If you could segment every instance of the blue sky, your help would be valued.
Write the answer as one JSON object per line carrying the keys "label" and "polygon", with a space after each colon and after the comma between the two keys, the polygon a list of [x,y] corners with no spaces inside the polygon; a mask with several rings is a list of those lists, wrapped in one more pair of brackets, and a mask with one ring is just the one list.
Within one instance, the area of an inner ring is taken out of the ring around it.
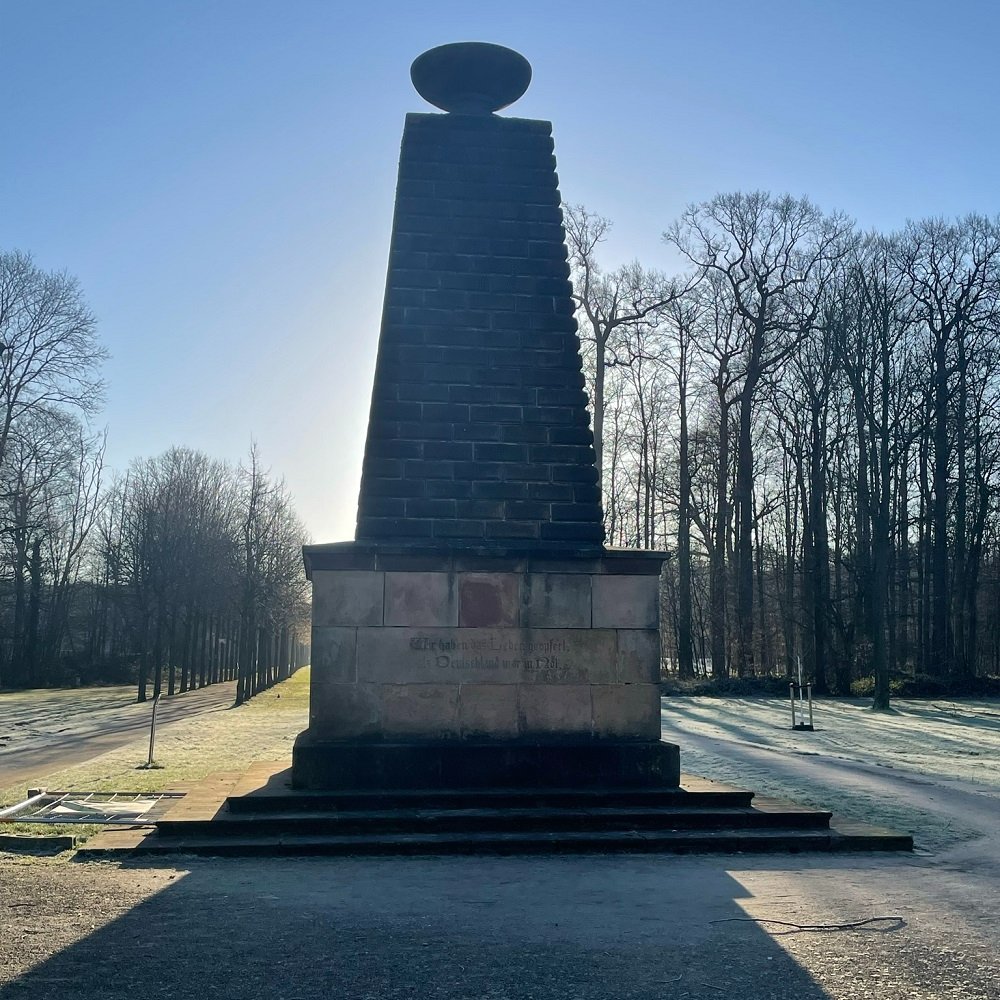
{"label": "blue sky", "polygon": [[400,135],[405,112],[429,110],[408,82],[409,62],[433,44],[483,39],[515,47],[534,65],[533,86],[507,114],[553,120],[563,199],[613,218],[616,227],[603,255],[609,266],[637,257],[649,266],[672,267],[660,234],[685,205],[722,191],[759,188],[807,195],[825,209],[844,209],[865,227],[892,230],[913,217],[999,211],[1000,2],[903,0],[596,2],[412,3],[267,0],[0,0],[0,73],[4,126],[0,146],[0,248],[30,250],[41,267],[78,275],[109,350],[106,422],[113,467],[178,443],[237,461],[255,438],[274,473],[285,477],[315,541],[352,538],[385,272]]}

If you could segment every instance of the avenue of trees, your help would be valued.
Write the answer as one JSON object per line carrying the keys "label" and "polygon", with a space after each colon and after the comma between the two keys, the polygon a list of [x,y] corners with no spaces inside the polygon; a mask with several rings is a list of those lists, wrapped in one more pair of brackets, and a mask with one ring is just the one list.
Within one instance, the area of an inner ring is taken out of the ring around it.
{"label": "avenue of trees", "polygon": [[306,536],[285,487],[262,468],[255,448],[237,469],[190,449],[174,448],[155,458],[134,460],[120,475],[108,475],[104,467],[104,438],[88,425],[102,401],[101,367],[105,355],[77,282],[66,275],[43,272],[26,253],[0,253],[0,687],[29,687],[99,681],[137,681],[139,698],[235,679],[239,702],[284,677],[305,660],[308,631],[307,588],[299,549]]}
{"label": "avenue of trees", "polygon": [[847,693],[873,683],[877,708],[887,706],[891,682],[909,678],[937,690],[972,690],[978,677],[1000,675],[1000,221],[981,217],[913,222],[896,234],[859,233],[849,218],[823,213],[808,201],[757,193],[724,195],[688,208],[663,237],[687,265],[681,277],[670,278],[635,264],[604,271],[598,256],[610,223],[578,206],[566,209],[566,225],[594,415],[609,544],[668,549],[665,573],[665,661],[681,678],[794,676],[799,660],[820,691]]}

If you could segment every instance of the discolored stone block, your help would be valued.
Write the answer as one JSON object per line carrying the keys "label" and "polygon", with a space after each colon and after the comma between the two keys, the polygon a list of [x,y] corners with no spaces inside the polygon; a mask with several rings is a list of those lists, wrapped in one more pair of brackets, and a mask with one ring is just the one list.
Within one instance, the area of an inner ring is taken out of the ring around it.
{"label": "discolored stone block", "polygon": [[622,629],[617,631],[617,659],[618,669],[616,679],[623,684],[657,684],[660,679],[660,643],[658,630],[649,629]]}
{"label": "discolored stone block", "polygon": [[389,738],[396,736],[418,736],[424,739],[455,738],[459,735],[458,715],[459,689],[457,684],[415,684],[387,685],[381,686],[381,701],[382,733]]}
{"label": "discolored stone block", "polygon": [[592,707],[590,691],[591,686],[586,684],[570,685],[531,684],[518,686],[519,731],[522,736],[563,736],[572,735],[590,738],[592,731]]}
{"label": "discolored stone block", "polygon": [[352,627],[313,627],[311,637],[311,684],[354,683],[357,679],[357,629]]}
{"label": "discolored stone block", "polygon": [[379,690],[376,685],[361,684],[312,683],[310,689],[310,730],[320,738],[339,740],[373,737],[380,732],[380,703]]}
{"label": "discolored stone block", "polygon": [[658,627],[659,615],[659,580],[658,576],[606,575],[592,576],[593,600],[593,627],[598,628],[624,628],[653,629]]}
{"label": "discolored stone block", "polygon": [[462,684],[459,693],[459,723],[463,737],[472,738],[483,737],[500,739],[515,737],[518,731],[517,685],[504,684]]}
{"label": "discolored stone block", "polygon": [[313,615],[312,624],[317,627],[338,626],[374,626],[383,624],[384,573],[354,570],[337,571],[314,571],[312,576],[313,592]]}
{"label": "discolored stone block", "polygon": [[528,627],[543,628],[591,628],[591,582],[588,574],[575,574],[535,573],[527,575],[524,590],[524,600],[521,616],[521,624]]}
{"label": "discolored stone block", "polygon": [[459,625],[463,627],[515,627],[518,623],[520,588],[520,576],[510,573],[468,573],[459,575]]}
{"label": "discolored stone block", "polygon": [[385,582],[385,610],[384,621],[386,626],[458,626],[458,596],[454,574],[430,572],[387,572]]}
{"label": "discolored stone block", "polygon": [[660,739],[660,698],[658,685],[653,684],[615,684],[611,685],[593,685],[591,691],[593,709],[594,735],[598,738],[640,740],[654,741]]}

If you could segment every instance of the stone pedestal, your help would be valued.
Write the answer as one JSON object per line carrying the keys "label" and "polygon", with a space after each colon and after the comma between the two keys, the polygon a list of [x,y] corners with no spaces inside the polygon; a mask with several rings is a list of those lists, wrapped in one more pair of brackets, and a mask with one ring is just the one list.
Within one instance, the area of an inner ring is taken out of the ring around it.
{"label": "stone pedestal", "polygon": [[307,547],[306,558],[314,589],[309,731],[298,740],[294,753],[294,781],[298,787],[404,787],[547,786],[677,784],[677,749],[660,743],[658,587],[662,554],[606,551],[598,556],[403,551],[359,542],[340,545]]}

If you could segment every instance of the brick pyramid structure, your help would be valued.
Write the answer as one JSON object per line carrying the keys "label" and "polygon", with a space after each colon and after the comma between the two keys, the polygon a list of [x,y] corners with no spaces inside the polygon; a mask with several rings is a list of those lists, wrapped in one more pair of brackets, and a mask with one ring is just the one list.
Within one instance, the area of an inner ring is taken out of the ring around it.
{"label": "brick pyramid structure", "polygon": [[539,548],[599,548],[603,538],[602,513],[574,313],[550,123],[486,114],[408,114],[404,129],[382,325],[359,504],[357,538],[429,544]]}

